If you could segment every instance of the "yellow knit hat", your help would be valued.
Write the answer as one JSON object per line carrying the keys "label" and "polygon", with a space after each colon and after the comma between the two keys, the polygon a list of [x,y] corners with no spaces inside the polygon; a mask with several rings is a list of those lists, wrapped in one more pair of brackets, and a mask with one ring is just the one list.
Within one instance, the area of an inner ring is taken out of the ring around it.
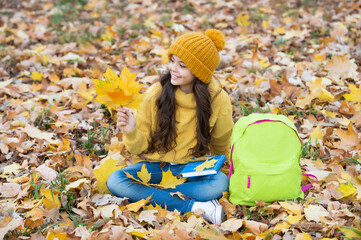
{"label": "yellow knit hat", "polygon": [[222,33],[215,29],[208,29],[205,34],[197,32],[188,33],[181,36],[171,45],[168,51],[168,58],[171,59],[171,55],[175,55],[181,59],[195,76],[205,84],[209,83],[214,71],[217,67],[219,65],[220,57],[218,52],[224,48],[225,44],[225,39]]}

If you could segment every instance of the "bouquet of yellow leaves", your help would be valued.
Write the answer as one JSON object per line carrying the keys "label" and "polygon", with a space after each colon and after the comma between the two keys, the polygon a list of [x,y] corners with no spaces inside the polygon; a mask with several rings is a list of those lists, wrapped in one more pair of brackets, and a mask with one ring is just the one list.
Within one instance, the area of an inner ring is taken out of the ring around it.
{"label": "bouquet of yellow leaves", "polygon": [[116,109],[121,106],[124,106],[130,108],[139,108],[139,105],[143,99],[143,95],[139,92],[144,85],[135,81],[136,73],[131,73],[126,66],[118,77],[115,72],[108,67],[104,75],[105,80],[93,79],[96,86],[96,90],[97,94],[96,101],[107,106],[108,110],[111,112],[112,109]]}

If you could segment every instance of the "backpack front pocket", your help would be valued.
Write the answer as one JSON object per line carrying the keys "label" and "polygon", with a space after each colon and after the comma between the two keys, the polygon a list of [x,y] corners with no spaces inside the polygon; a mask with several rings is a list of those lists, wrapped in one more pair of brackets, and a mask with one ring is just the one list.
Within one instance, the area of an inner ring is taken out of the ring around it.
{"label": "backpack front pocket", "polygon": [[254,206],[256,201],[262,201],[270,203],[279,200],[292,200],[295,198],[303,198],[303,192],[301,191],[299,178],[296,175],[301,174],[294,170],[290,170],[283,173],[265,175],[249,174],[243,174],[237,176],[237,181],[230,181],[230,200],[238,203],[247,205]]}

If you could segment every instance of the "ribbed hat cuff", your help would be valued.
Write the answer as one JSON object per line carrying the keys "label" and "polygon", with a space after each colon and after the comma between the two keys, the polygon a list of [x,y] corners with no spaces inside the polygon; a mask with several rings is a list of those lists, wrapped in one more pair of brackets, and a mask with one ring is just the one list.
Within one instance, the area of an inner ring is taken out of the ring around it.
{"label": "ribbed hat cuff", "polygon": [[185,48],[184,48],[178,44],[174,43],[171,47],[168,52],[168,58],[171,59],[171,55],[175,55],[181,59],[195,76],[205,84],[209,83],[213,72],[201,62],[198,58]]}

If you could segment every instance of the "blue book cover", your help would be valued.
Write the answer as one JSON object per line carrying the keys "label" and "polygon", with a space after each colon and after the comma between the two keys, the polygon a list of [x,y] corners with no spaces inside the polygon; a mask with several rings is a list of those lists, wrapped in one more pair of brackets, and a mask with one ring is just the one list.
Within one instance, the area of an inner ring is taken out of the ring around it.
{"label": "blue book cover", "polygon": [[213,156],[209,156],[206,160],[190,162],[186,164],[184,168],[181,173],[183,178],[194,177],[209,175],[215,174],[219,171],[226,159],[226,155],[217,155]]}

